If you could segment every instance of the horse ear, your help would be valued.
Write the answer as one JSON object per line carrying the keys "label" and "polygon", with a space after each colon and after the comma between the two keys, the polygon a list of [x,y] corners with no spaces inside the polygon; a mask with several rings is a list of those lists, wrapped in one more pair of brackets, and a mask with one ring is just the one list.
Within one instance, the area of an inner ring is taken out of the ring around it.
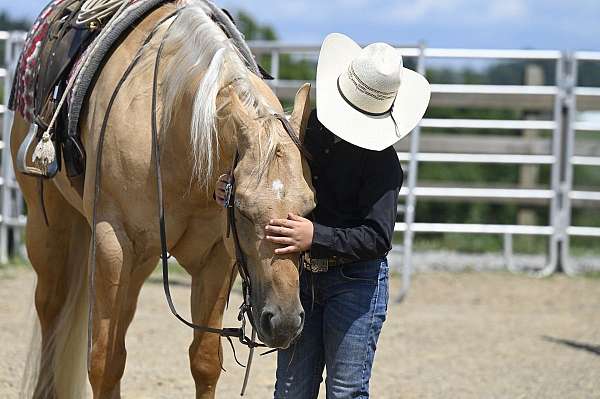
{"label": "horse ear", "polygon": [[303,143],[309,118],[311,111],[311,85],[307,83],[301,87],[297,93],[295,100],[293,112],[290,121],[293,126],[299,134],[300,141]]}

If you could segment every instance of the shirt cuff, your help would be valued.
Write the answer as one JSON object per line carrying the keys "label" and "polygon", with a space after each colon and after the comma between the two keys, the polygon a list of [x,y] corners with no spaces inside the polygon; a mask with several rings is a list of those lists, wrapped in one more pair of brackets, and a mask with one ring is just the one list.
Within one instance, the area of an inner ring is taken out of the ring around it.
{"label": "shirt cuff", "polygon": [[331,248],[333,239],[333,228],[316,223],[313,222],[313,236],[312,245],[327,248]]}

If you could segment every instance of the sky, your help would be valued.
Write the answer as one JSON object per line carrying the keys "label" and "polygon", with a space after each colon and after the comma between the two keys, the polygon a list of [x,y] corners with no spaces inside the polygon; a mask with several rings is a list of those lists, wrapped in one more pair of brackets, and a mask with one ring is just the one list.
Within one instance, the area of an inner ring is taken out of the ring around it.
{"label": "sky", "polygon": [[[259,22],[273,25],[283,41],[296,43],[317,44],[330,32],[343,32],[362,43],[380,41],[401,45],[413,45],[421,41],[432,47],[469,48],[522,48],[572,50],[600,50],[600,0],[271,0],[221,0],[216,3],[233,10],[241,8],[253,14]],[[0,10],[8,11],[12,16],[33,18],[49,0],[0,0]]]}

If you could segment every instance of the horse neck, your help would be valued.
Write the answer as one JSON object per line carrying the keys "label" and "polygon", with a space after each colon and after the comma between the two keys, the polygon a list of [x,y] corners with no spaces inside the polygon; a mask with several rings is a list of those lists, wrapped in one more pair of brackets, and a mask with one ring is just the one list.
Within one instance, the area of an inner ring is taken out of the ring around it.
{"label": "horse neck", "polygon": [[[161,140],[163,144],[161,150],[163,161],[163,173],[167,176],[163,179],[166,185],[172,183],[174,189],[178,191],[187,190],[187,194],[191,194],[193,198],[199,198],[211,201],[216,181],[221,174],[230,174],[237,150],[237,128],[233,122],[224,120],[218,127],[219,145],[213,152],[212,156],[215,162],[212,176],[208,176],[208,190],[194,179],[194,158],[190,135],[191,113],[187,105],[188,101],[184,98],[178,112],[174,116],[168,131]],[[207,178],[202,176],[198,178]]]}
{"label": "horse neck", "polygon": [[217,176],[227,173],[227,174],[231,173],[234,166],[236,156],[238,152],[237,127],[232,121],[225,122],[219,126],[219,146],[218,163],[215,168]]}

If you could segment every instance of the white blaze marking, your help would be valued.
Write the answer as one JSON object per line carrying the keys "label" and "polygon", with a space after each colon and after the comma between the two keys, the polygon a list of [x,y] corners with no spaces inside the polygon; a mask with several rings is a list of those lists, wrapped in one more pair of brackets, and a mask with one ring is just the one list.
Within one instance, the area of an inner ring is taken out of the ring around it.
{"label": "white blaze marking", "polygon": [[279,200],[283,199],[284,188],[284,184],[279,180],[275,180],[272,184],[272,189],[274,192],[276,196]]}

